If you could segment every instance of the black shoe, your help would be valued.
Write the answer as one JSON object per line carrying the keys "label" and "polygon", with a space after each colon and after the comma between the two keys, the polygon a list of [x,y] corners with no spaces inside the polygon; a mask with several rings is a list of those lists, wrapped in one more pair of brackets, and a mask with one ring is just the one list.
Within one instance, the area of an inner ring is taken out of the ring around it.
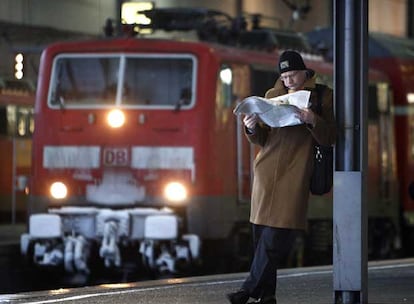
{"label": "black shoe", "polygon": [[[267,297],[267,298],[257,300],[257,301],[251,303],[258,304],[277,304],[276,298],[274,297]],[[250,304],[249,302],[248,304]]]}
{"label": "black shoe", "polygon": [[241,289],[241,290],[231,293],[227,294],[227,297],[231,304],[246,304],[250,297],[249,296],[246,291]]}

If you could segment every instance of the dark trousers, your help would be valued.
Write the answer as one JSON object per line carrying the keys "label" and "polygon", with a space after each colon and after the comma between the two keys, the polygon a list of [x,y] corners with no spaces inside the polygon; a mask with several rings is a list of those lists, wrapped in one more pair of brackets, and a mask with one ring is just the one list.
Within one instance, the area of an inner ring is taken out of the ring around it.
{"label": "dark trousers", "polygon": [[292,247],[293,242],[294,242],[297,230],[271,227],[252,224],[254,248],[255,249],[254,256],[251,266],[249,275],[243,284],[242,289],[249,293],[250,296],[257,299],[274,296],[276,292],[277,268],[281,260],[286,257]]}

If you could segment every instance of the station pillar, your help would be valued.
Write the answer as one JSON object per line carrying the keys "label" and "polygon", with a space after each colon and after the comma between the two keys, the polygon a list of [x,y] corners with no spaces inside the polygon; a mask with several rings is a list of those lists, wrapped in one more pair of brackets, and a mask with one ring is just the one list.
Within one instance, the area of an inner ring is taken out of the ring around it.
{"label": "station pillar", "polygon": [[367,48],[368,28],[368,9],[367,0],[334,0],[334,61],[335,65],[334,80],[335,110],[338,129],[338,135],[335,152],[333,231],[333,276],[334,298],[335,304],[363,304],[368,303],[367,285],[367,222],[366,199],[367,155],[367,91],[368,52]]}

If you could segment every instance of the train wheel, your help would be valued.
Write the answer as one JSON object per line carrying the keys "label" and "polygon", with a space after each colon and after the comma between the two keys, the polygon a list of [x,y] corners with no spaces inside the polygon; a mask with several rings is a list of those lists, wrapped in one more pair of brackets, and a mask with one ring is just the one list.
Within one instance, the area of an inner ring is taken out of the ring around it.
{"label": "train wheel", "polygon": [[304,266],[305,243],[305,238],[303,234],[299,234],[294,241],[291,250],[283,263],[284,267],[300,267]]}
{"label": "train wheel", "polygon": [[403,230],[404,231],[403,238],[403,244],[404,256],[409,257],[414,256],[414,227],[410,226],[405,226]]}
{"label": "train wheel", "polygon": [[315,220],[309,221],[308,226],[308,230],[304,236],[304,250],[303,254],[302,265],[297,265],[300,266],[327,265],[332,263],[333,234],[332,227],[332,220],[321,219],[319,220]]}
{"label": "train wheel", "polygon": [[62,279],[62,284],[65,286],[71,286],[75,287],[84,286],[89,282],[89,274],[81,273],[65,273]]}
{"label": "train wheel", "polygon": [[388,219],[372,219],[369,223],[369,258],[374,259],[387,259],[396,257],[398,249],[395,243],[397,238],[396,231],[394,224]]}

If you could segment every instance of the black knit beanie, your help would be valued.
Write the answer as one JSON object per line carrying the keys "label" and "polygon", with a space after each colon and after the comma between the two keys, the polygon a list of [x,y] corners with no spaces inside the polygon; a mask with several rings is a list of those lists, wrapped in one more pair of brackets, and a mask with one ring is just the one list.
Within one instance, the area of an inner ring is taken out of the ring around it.
{"label": "black knit beanie", "polygon": [[298,52],[289,50],[284,52],[280,55],[280,56],[278,65],[280,74],[284,73],[285,72],[297,70],[308,70],[304,63],[304,62],[301,56]]}

